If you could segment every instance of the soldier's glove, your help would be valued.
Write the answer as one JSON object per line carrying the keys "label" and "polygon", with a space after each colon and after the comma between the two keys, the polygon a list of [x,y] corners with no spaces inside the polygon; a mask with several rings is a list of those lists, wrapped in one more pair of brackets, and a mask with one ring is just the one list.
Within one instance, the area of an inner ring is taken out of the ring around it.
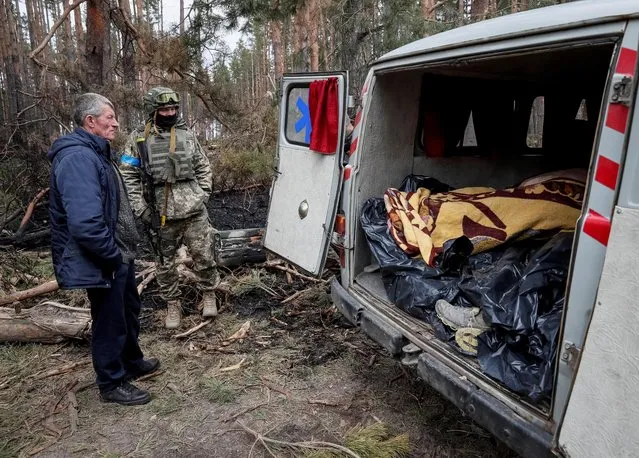
{"label": "soldier's glove", "polygon": [[162,176],[162,181],[172,184],[176,182],[176,178],[180,175],[180,167],[178,158],[174,155],[170,154],[166,163]]}

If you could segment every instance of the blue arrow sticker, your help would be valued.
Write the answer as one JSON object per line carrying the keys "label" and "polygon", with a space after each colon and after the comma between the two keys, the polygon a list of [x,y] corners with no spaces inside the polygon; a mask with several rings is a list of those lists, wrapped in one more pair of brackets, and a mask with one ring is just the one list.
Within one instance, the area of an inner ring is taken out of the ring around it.
{"label": "blue arrow sticker", "polygon": [[301,113],[301,118],[296,121],[295,126],[294,125],[296,133],[298,133],[303,129],[305,129],[305,142],[310,144],[310,137],[312,128],[311,123],[309,108],[307,104],[303,100],[301,97],[298,97],[296,103],[297,108]]}

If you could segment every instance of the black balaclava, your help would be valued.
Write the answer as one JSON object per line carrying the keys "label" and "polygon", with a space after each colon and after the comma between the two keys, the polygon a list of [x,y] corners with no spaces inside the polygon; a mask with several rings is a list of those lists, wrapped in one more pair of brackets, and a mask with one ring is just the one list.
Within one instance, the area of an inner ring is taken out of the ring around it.
{"label": "black balaclava", "polygon": [[175,114],[171,116],[164,116],[160,115],[158,111],[156,111],[155,116],[155,124],[159,127],[166,129],[169,129],[174,126],[177,122],[179,118],[179,114],[177,108]]}

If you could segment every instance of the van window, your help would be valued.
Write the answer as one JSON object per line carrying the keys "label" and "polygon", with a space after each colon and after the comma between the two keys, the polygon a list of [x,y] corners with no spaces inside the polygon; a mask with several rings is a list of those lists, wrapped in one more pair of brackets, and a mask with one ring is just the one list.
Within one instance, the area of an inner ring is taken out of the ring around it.
{"label": "van window", "polygon": [[540,96],[535,98],[531,107],[526,142],[527,148],[542,148],[543,144],[543,134],[544,112],[544,96]]}
{"label": "van window", "polygon": [[473,147],[477,146],[477,142],[474,128],[473,115],[472,110],[469,116],[464,134],[462,139],[458,145],[458,147]]}
{"label": "van window", "polygon": [[588,121],[587,107],[585,98],[584,100],[583,98],[576,115],[574,119],[584,121]]}
{"label": "van window", "polygon": [[309,108],[308,104],[309,96],[309,85],[301,85],[291,87],[288,92],[286,105],[287,109],[285,123],[285,135],[286,139],[289,143],[306,146],[310,145],[311,125]]}
{"label": "van window", "polygon": [[557,168],[560,162],[574,163],[575,156],[580,158],[579,166],[587,166],[597,125],[604,85],[610,63],[611,47],[607,42],[596,46],[578,46],[567,51],[563,48],[550,51],[536,51],[491,59],[470,57],[462,63],[456,62],[422,70],[421,76],[419,107],[413,146],[413,155],[434,158],[443,157],[474,156],[495,159],[531,155],[551,158]]}

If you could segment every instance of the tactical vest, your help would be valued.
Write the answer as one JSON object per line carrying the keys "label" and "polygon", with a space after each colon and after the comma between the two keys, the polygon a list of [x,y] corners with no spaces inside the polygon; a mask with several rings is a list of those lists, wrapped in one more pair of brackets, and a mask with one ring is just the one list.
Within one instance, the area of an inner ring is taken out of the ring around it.
{"label": "tactical vest", "polygon": [[[147,139],[147,145],[149,153],[149,163],[155,184],[164,183],[163,177],[169,155],[170,131],[159,133],[152,133]],[[175,129],[176,137],[176,150],[173,154],[178,160],[179,166],[176,172],[176,181],[183,181],[195,179],[195,174],[193,168],[193,147],[192,142],[187,142],[187,131],[184,129]]]}

